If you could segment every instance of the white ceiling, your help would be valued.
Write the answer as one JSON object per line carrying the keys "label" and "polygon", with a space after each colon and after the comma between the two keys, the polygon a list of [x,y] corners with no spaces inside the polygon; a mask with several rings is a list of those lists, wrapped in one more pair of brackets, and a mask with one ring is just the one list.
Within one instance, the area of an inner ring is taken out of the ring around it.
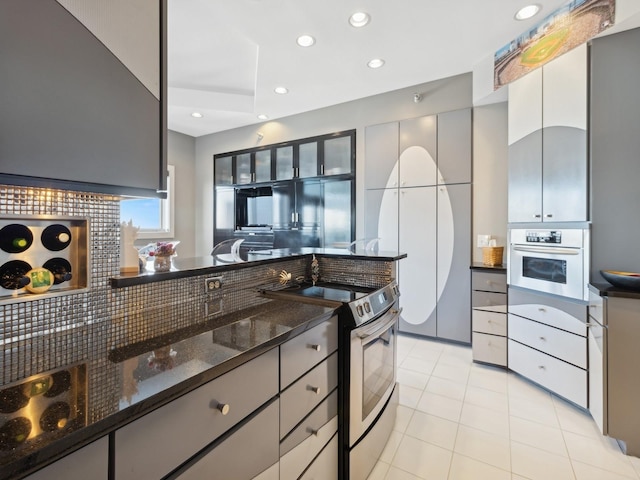
{"label": "white ceiling", "polygon": [[[514,20],[515,10],[531,2],[524,0],[172,0],[168,0],[168,106],[169,128],[195,137],[260,122],[256,115],[263,113],[274,119],[472,71],[474,66],[563,4],[567,0],[535,0],[543,9],[535,18],[523,22]],[[364,10],[373,18],[367,27],[355,29],[347,22],[350,14]],[[316,44],[308,48],[298,47],[295,39],[303,33],[316,37]],[[367,62],[376,56],[386,61],[385,67],[375,70],[367,67]],[[275,86],[284,86],[290,90],[285,96],[274,93]],[[197,119],[190,115],[196,110],[204,117]]]}

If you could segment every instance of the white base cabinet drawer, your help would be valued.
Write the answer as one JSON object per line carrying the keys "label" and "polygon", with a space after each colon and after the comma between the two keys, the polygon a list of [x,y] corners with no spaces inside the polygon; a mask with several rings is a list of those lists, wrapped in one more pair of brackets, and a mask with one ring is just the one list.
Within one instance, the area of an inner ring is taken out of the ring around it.
{"label": "white base cabinet drawer", "polygon": [[[161,478],[197,453],[269,400],[278,394],[279,364],[278,348],[269,351],[129,424],[115,432],[115,476],[116,480]],[[179,439],[165,443],[159,442],[153,439]],[[226,415],[220,409],[224,404],[229,408]]]}
{"label": "white base cabinet drawer", "polygon": [[337,315],[325,322],[316,326],[281,345],[280,349],[281,371],[281,389],[283,390],[294,381],[333,352],[337,350],[338,346],[338,322]]}
{"label": "white base cabinet drawer", "polygon": [[567,332],[513,315],[509,314],[509,338],[563,360],[584,369],[587,369],[587,338]]}
{"label": "white base cabinet drawer", "polygon": [[557,394],[582,407],[587,408],[587,371],[577,367],[509,339],[508,344],[508,364],[510,369],[533,381]]}
{"label": "white base cabinet drawer", "polygon": [[338,436],[335,434],[331,441],[323,450],[300,478],[300,480],[327,480],[337,478],[338,472]]}
{"label": "white base cabinet drawer", "polygon": [[472,331],[496,335],[507,336],[507,316],[503,313],[479,310],[472,310]]}
{"label": "white base cabinet drawer", "polygon": [[324,400],[329,393],[337,387],[338,379],[338,373],[337,369],[338,361],[336,352],[314,368],[284,391],[281,394],[280,433],[281,440],[312,410]]}
{"label": "white base cabinet drawer", "polygon": [[510,314],[514,314],[526,318],[586,337],[587,306],[573,301],[536,293],[529,291],[524,291],[511,287],[508,300],[509,305],[508,310]]}
{"label": "white base cabinet drawer", "polygon": [[176,477],[181,480],[213,480],[252,479],[271,467],[279,459],[278,446],[278,401],[276,400],[230,435],[183,473]]}
{"label": "white base cabinet drawer", "polygon": [[[302,473],[334,435],[337,431],[338,425],[338,419],[336,415],[327,423],[317,431],[317,435],[310,436],[290,451],[280,458],[280,480],[295,480],[299,478]],[[337,462],[334,475],[323,477],[317,477],[327,479],[336,478],[337,474]],[[335,453],[337,459],[337,443],[336,441]]]}
{"label": "white base cabinet drawer", "polygon": [[507,366],[507,341],[506,337],[498,336],[475,332],[472,332],[472,350],[473,360],[476,361],[503,366]]}

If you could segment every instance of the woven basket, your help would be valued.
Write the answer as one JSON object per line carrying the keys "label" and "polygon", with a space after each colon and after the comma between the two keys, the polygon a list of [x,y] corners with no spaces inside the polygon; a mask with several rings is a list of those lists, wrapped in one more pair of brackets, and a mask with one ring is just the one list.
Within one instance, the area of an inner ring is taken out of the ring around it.
{"label": "woven basket", "polygon": [[491,266],[500,265],[502,264],[504,247],[482,247],[483,259],[483,264]]}

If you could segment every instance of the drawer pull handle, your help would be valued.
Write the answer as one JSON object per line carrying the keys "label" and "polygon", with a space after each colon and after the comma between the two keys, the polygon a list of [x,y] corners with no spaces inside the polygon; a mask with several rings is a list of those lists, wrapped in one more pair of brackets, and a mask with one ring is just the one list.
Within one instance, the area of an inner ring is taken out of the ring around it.
{"label": "drawer pull handle", "polygon": [[216,403],[218,404],[214,407],[219,411],[220,411],[223,416],[225,416],[229,413],[230,409],[230,408],[229,404],[220,403]]}
{"label": "drawer pull handle", "polygon": [[309,348],[316,351],[316,352],[320,352],[321,350],[321,345],[317,344],[312,344],[308,346],[310,347]]}
{"label": "drawer pull handle", "polygon": [[546,338],[544,336],[540,336],[539,339],[542,341],[546,341]]}
{"label": "drawer pull handle", "polygon": [[309,390],[318,395],[320,394],[320,387],[308,386],[308,390]]}
{"label": "drawer pull handle", "polygon": [[317,437],[319,433],[319,431],[320,430],[314,429],[311,427],[309,427],[308,430],[311,434]]}
{"label": "drawer pull handle", "polygon": [[546,367],[544,365],[540,365],[537,367],[541,370],[546,370]]}
{"label": "drawer pull handle", "polygon": [[539,310],[537,311],[542,312],[546,312],[546,309],[541,307],[537,309]]}

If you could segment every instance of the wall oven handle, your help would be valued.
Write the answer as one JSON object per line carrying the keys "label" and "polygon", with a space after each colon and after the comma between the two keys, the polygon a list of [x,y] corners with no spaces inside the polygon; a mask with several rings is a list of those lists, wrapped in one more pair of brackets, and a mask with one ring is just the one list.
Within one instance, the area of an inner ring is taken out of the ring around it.
{"label": "wall oven handle", "polygon": [[516,251],[526,252],[533,253],[556,254],[567,255],[579,255],[581,250],[577,248],[573,249],[573,248],[547,247],[525,246],[513,246],[512,249]]}
{"label": "wall oven handle", "polygon": [[384,322],[383,326],[378,326],[378,322],[374,322],[374,325],[368,328],[355,332],[356,336],[361,339],[363,343],[366,343],[367,339],[371,337],[378,337],[382,333],[389,329],[395,322],[397,318],[401,313],[402,309],[393,309],[389,311],[391,314],[391,318]]}

